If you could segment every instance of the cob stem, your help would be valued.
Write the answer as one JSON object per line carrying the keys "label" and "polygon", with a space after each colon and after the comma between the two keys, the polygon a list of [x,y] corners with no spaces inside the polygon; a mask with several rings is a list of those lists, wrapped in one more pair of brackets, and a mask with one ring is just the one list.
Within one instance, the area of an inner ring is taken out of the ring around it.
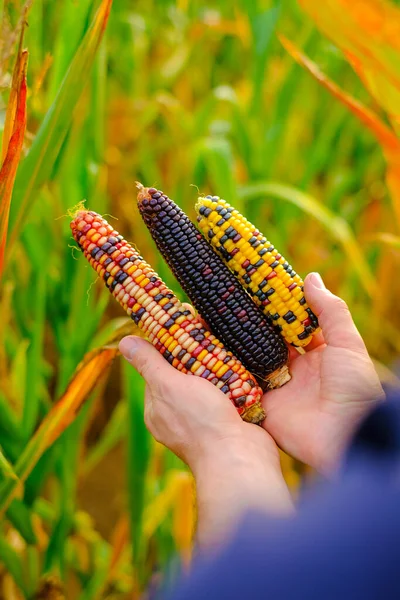
{"label": "cob stem", "polygon": [[276,370],[271,375],[267,377],[265,381],[267,389],[275,389],[281,387],[287,383],[291,380],[291,376],[287,365],[283,365],[283,366]]}

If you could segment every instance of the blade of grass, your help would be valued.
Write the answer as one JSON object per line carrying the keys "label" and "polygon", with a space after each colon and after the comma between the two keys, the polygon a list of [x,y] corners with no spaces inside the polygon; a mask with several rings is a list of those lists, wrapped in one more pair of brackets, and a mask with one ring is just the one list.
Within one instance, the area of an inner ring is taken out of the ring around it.
{"label": "blade of grass", "polygon": [[306,56],[291,42],[283,36],[280,36],[281,43],[293,58],[310,73],[322,85],[336,98],[347,107],[376,138],[380,144],[385,155],[388,164],[387,181],[391,194],[393,208],[399,228],[400,225],[400,140],[392,130],[372,111],[344,91],[324,74],[313,61]]}
{"label": "blade of grass", "polygon": [[386,232],[375,232],[377,233],[372,233],[366,236],[365,235],[365,240],[369,242],[377,242],[396,249],[400,249],[400,237],[390,233]]}
{"label": "blade of grass", "polygon": [[3,453],[0,445],[0,474],[6,479],[10,478],[18,481],[18,477],[14,471],[12,466]]}
{"label": "blade of grass", "polygon": [[37,544],[38,541],[33,527],[31,510],[19,499],[14,499],[7,511],[6,514],[8,520],[19,533],[28,545],[32,545]]}
{"label": "blade of grass", "polygon": [[[51,71],[51,78],[49,84],[48,97],[53,101],[56,96],[66,72],[81,41],[85,31],[90,14],[90,9],[93,4],[93,0],[82,0],[74,6],[73,11],[67,1],[60,5],[60,20],[58,33],[55,46],[53,52],[53,63]],[[68,39],[68,45],[64,42]]]}
{"label": "blade of grass", "polygon": [[[81,406],[107,371],[117,353],[117,347],[103,347],[88,354],[83,362],[78,368],[65,393],[53,407],[25,448],[15,466],[15,472],[20,481],[24,482],[35,465],[48,447],[52,445],[65,429],[74,421]],[[4,513],[17,492],[18,486],[14,479],[3,483],[0,487],[0,514]]]}
{"label": "blade of grass", "polygon": [[3,537],[0,536],[0,561],[11,575],[16,585],[22,592],[25,598],[29,598],[27,587],[25,581],[24,567],[23,566],[22,558]]}
{"label": "blade of grass", "polygon": [[274,37],[274,33],[281,13],[281,2],[277,2],[276,5],[262,12],[257,12],[250,20],[254,43],[254,62],[253,85],[253,95],[251,107],[251,111],[258,112],[259,107],[262,103],[263,88],[265,84],[265,71],[267,63],[269,48]]}
{"label": "blade of grass", "polygon": [[37,134],[30,150],[22,164],[15,185],[15,196],[10,215],[10,248],[15,242],[28,212],[34,203],[31,195],[49,178],[72,121],[74,110],[82,93],[87,76],[91,68],[106,27],[111,7],[112,0],[103,0],[91,25],[85,35],[63,80],[57,95],[44,120]]}
{"label": "blade of grass", "polygon": [[388,0],[365,0],[361,2],[355,2],[351,0],[325,0],[319,3],[312,0],[301,0],[301,5],[314,21],[320,30],[331,39],[347,54],[353,56],[358,66],[357,72],[362,73],[362,79],[371,93],[379,103],[398,124],[400,120],[400,48],[397,24],[400,20],[400,8]]}
{"label": "blade of grass", "polygon": [[14,70],[10,97],[9,102],[7,107],[2,149],[3,161],[0,173],[0,279],[4,268],[4,259],[9,221],[12,194],[23,145],[26,126],[26,94],[27,90],[26,75],[28,55],[27,51],[21,50],[22,38],[21,34],[20,46]]}
{"label": "blade of grass", "polygon": [[187,472],[175,470],[170,470],[166,478],[166,483],[164,488],[155,498],[151,503],[146,506],[143,518],[143,533],[147,539],[151,538],[159,526],[165,522],[167,514],[172,511],[178,498],[187,484],[188,478],[191,476]]}
{"label": "blade of grass", "polygon": [[144,424],[144,381],[140,376],[125,360],[123,366],[123,374],[128,413],[128,436],[127,440],[128,450],[128,459],[127,463],[128,473],[129,515],[130,519],[132,550],[132,561],[135,566],[138,580],[140,580],[142,571],[141,567],[145,557],[146,548],[143,547],[143,514],[145,507],[146,475],[147,475],[150,455],[150,436]]}
{"label": "blade of grass", "polygon": [[400,141],[392,129],[381,120],[377,114],[347,93],[343,90],[323,73],[317,65],[289,40],[284,36],[280,34],[279,38],[283,46],[296,62],[302,66],[322,85],[336,98],[346,106],[374,135],[388,155],[395,154],[400,154]]}
{"label": "blade of grass", "polygon": [[45,329],[46,299],[46,273],[43,269],[38,275],[38,280],[34,289],[31,295],[31,312],[33,316],[33,320],[30,343],[27,353],[27,361],[25,393],[22,420],[22,431],[25,439],[29,438],[33,431],[36,425],[41,401],[40,388],[42,380],[41,359],[43,353]]}
{"label": "blade of grass", "polygon": [[[237,195],[236,189],[236,185],[233,174],[234,169],[233,160],[233,154],[231,146],[227,139],[210,137],[204,140],[200,148],[200,157],[204,162],[207,168],[212,186],[216,193],[223,194],[231,198],[236,205],[240,203],[240,199]],[[242,210],[239,204],[238,209]]]}
{"label": "blade of grass", "polygon": [[192,551],[192,545],[194,530],[195,513],[194,504],[194,483],[193,478],[190,473],[181,472],[181,492],[178,496],[174,505],[172,531],[176,546],[181,555],[184,564],[187,568],[190,562]]}
{"label": "blade of grass", "polygon": [[262,182],[240,187],[239,194],[243,201],[247,201],[257,199],[263,196],[271,196],[281,200],[290,202],[298,207],[304,212],[316,219],[326,228],[333,238],[340,242],[352,265],[359,278],[361,284],[369,296],[372,297],[378,293],[378,288],[377,283],[349,225],[343,218],[335,214],[311,196],[295,188],[281,184],[272,182]]}

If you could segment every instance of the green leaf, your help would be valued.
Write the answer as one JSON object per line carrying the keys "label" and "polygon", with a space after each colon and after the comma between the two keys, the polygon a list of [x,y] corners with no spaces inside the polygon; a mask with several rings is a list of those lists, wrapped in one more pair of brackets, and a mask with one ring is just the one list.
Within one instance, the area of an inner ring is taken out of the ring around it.
{"label": "green leaf", "polygon": [[28,598],[28,591],[26,586],[23,565],[22,559],[6,540],[0,536],[0,564],[3,564],[8,572],[12,575],[15,583],[23,593],[25,598]]}
{"label": "green leaf", "polygon": [[39,391],[41,387],[42,373],[40,366],[43,352],[45,320],[46,286],[46,274],[43,269],[38,275],[38,280],[35,287],[36,294],[32,294],[32,301],[31,310],[33,319],[30,345],[27,352],[27,367],[26,376],[25,397],[22,424],[23,434],[27,439],[31,435],[35,427],[37,421],[41,399]]}
{"label": "green leaf", "polygon": [[234,171],[234,163],[232,149],[230,143],[224,138],[211,137],[204,140],[199,149],[199,158],[205,163],[213,188],[212,193],[223,195],[230,198],[233,203],[241,210],[240,203],[240,199],[237,194],[236,184],[233,173]]}
{"label": "green leaf", "polygon": [[150,454],[150,436],[144,424],[144,381],[138,373],[124,360],[123,371],[128,407],[128,485],[132,549],[132,560],[141,572],[140,564],[144,557],[145,550],[142,546],[143,513],[145,506],[145,499],[146,477]]}
{"label": "green leaf", "polygon": [[26,542],[28,544],[32,545],[37,543],[37,539],[33,528],[30,510],[21,500],[15,499],[11,504],[6,513],[8,519]]}
{"label": "green leaf", "polygon": [[254,84],[252,106],[253,110],[257,111],[259,106],[262,102],[262,97],[263,87],[265,83],[265,70],[267,62],[269,48],[277,25],[281,10],[281,4],[280,1],[278,5],[258,14],[251,19],[251,23],[254,41],[254,50],[255,58],[254,63],[253,86]]}
{"label": "green leaf", "polygon": [[21,164],[15,183],[13,199],[10,215],[10,247],[14,243],[27,216],[34,203],[33,195],[42,184],[49,179],[53,168],[70,126],[74,114],[74,110],[80,98],[93,63],[108,20],[112,0],[102,0],[100,7],[85,35],[64,78],[57,95],[44,120],[25,159]]}
{"label": "green leaf", "polygon": [[0,445],[0,472],[3,476],[5,478],[9,478],[13,479],[18,480],[18,478],[14,471],[12,466],[4,455]]}

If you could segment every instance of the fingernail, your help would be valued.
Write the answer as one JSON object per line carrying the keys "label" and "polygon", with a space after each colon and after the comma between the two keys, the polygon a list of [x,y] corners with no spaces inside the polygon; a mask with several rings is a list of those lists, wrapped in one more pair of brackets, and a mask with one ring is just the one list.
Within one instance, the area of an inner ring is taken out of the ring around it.
{"label": "fingernail", "polygon": [[136,337],[132,336],[127,336],[122,339],[119,344],[119,349],[121,353],[128,361],[132,360],[138,349],[139,345]]}
{"label": "fingernail", "polygon": [[309,274],[308,279],[308,280],[312,286],[318,289],[326,289],[326,287],[319,273],[315,272]]}

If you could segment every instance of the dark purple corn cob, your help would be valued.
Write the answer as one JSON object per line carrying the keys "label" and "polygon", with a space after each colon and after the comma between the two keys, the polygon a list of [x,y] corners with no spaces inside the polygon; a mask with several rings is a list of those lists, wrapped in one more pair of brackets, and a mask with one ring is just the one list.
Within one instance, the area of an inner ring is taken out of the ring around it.
{"label": "dark purple corn cob", "polygon": [[268,321],[235,277],[183,211],[161,191],[154,188],[145,188],[141,187],[138,194],[138,206],[143,219],[164,258],[184,290],[211,330],[242,362],[251,373],[265,383],[264,387],[274,388],[286,383],[290,378],[287,366],[288,350],[280,335]]}

